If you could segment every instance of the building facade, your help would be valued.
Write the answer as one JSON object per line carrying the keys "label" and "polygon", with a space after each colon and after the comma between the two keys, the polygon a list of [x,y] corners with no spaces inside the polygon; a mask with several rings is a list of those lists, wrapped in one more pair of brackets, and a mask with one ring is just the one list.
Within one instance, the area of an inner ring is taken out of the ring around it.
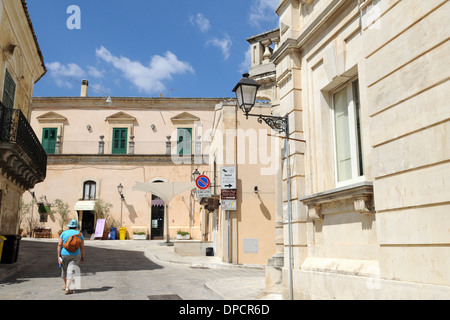
{"label": "building facade", "polygon": [[[200,229],[200,205],[195,199],[195,192],[189,190],[176,197],[170,204],[169,217],[164,216],[164,201],[149,193],[132,190],[136,182],[191,182],[196,168],[200,173],[208,170],[207,141],[203,132],[211,127],[215,105],[222,99],[196,98],[126,98],[114,97],[107,99],[87,96],[88,82],[83,80],[82,97],[64,97],[34,98],[31,123],[48,155],[47,180],[35,187],[36,201],[50,204],[55,211],[55,200],[59,199],[69,205],[70,218],[79,220],[83,232],[88,236],[94,233],[98,215],[95,210],[95,203],[99,201],[112,205],[106,227],[126,227],[130,239],[136,231],[145,232],[147,239],[158,239],[175,238],[178,230],[190,232],[191,238],[200,240],[202,236]],[[58,213],[42,214],[40,227],[50,228],[54,237],[61,228]],[[119,185],[123,185],[122,198],[118,191]],[[28,196],[24,202],[31,201]]]}
{"label": "building facade", "polygon": [[[212,193],[218,200],[222,200],[221,205],[213,211],[208,213],[208,220],[214,234],[210,234],[211,239],[215,239],[215,247],[218,256],[222,257],[223,261],[235,264],[254,264],[265,265],[267,261],[275,252],[275,224],[276,186],[273,182],[280,169],[279,164],[279,139],[268,136],[273,132],[268,127],[257,122],[254,118],[246,120],[245,116],[236,106],[235,99],[221,102],[216,106],[213,127],[211,132],[210,163],[210,176],[213,184]],[[257,108],[264,114],[270,113],[270,105]]]}
{"label": "building facade", "polygon": [[[449,134],[449,69],[441,67],[449,64],[449,29],[446,24],[450,14],[450,2],[443,0],[430,1],[370,0],[282,0],[276,11],[280,20],[279,42],[269,50],[267,61],[275,66],[276,80],[271,84],[273,112],[279,115],[289,114],[290,137],[303,141],[291,140],[289,148],[290,179],[292,184],[290,194],[283,188],[283,251],[282,284],[284,297],[296,299],[448,299],[450,295],[450,242],[449,205],[450,157],[447,145]],[[256,52],[272,39],[254,39]],[[292,223],[287,223],[288,196],[292,215]],[[251,65],[254,71],[262,67]],[[293,237],[288,240],[289,228]],[[281,180],[286,183],[284,171]]]}
{"label": "building facade", "polygon": [[46,155],[37,137],[29,123],[31,109],[30,108],[34,85],[46,72],[43,58],[28,12],[26,2],[18,0],[1,0],[0,5],[0,49],[1,53],[0,66],[0,165],[0,235],[18,234],[20,218],[19,214],[21,198],[24,192],[31,189],[38,183],[44,181],[46,174]]}

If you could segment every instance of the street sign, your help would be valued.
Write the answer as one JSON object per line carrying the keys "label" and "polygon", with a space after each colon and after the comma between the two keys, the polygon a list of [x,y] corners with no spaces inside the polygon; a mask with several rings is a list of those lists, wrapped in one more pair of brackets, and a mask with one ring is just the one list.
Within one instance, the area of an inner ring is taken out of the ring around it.
{"label": "street sign", "polygon": [[224,210],[236,210],[236,205],[237,201],[235,200],[222,200],[221,203],[221,209]]}
{"label": "street sign", "polygon": [[204,175],[200,175],[196,180],[196,186],[200,189],[208,189],[206,188],[210,187],[210,181],[208,177]]}
{"label": "street sign", "polygon": [[211,187],[209,187],[205,189],[197,189],[197,197],[200,198],[207,198],[211,197]]}
{"label": "street sign", "polygon": [[221,199],[224,200],[236,200],[236,189],[222,189],[221,192]]}
{"label": "street sign", "polygon": [[221,169],[221,189],[236,189],[236,167],[232,166],[222,166]]}

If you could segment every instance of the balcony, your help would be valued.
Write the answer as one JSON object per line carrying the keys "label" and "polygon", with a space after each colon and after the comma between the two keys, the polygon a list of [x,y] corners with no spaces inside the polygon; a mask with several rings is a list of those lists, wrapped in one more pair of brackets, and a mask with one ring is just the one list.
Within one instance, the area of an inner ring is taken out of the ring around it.
{"label": "balcony", "polygon": [[47,156],[38,138],[25,117],[20,110],[7,108],[0,102],[0,162],[2,174],[21,187],[25,189],[30,189],[34,187],[36,183],[42,182],[46,176]]}

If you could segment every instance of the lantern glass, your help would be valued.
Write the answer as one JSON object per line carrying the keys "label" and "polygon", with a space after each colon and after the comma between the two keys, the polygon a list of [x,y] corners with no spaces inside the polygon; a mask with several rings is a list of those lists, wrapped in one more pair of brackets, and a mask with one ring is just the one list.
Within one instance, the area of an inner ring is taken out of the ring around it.
{"label": "lantern glass", "polygon": [[238,107],[240,108],[247,114],[249,113],[255,103],[256,99],[257,89],[258,91],[259,86],[255,80],[249,79],[249,73],[243,75],[243,77],[235,87],[233,91],[236,95]]}

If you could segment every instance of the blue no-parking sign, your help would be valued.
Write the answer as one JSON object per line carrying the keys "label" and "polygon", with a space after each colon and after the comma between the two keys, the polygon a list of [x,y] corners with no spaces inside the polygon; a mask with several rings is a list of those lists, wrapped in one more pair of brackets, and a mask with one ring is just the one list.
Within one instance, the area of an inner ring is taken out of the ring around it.
{"label": "blue no-parking sign", "polygon": [[200,189],[208,189],[206,188],[210,187],[210,181],[208,177],[204,175],[200,175],[196,180],[196,186]]}

